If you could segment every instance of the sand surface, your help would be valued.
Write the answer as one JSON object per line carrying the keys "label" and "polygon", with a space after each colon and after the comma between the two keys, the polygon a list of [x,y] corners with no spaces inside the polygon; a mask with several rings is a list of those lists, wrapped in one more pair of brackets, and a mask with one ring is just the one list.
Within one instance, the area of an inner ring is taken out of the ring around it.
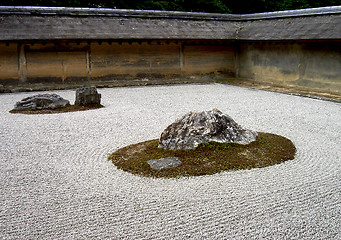
{"label": "sand surface", "polygon": [[[136,87],[100,89],[104,108],[82,112],[36,115],[9,114],[15,103],[34,93],[0,94],[0,239],[263,239],[341,239],[341,104],[289,95],[218,84],[204,85],[191,85]],[[230,116],[243,127],[254,130],[278,134],[291,139],[297,148],[296,159],[266,168],[222,173],[208,176],[173,179],[156,179],[139,177],[119,170],[107,159],[108,155],[123,146],[159,137],[163,129],[179,117],[190,111],[202,111],[217,108]],[[74,103],[75,91],[52,91]]]}

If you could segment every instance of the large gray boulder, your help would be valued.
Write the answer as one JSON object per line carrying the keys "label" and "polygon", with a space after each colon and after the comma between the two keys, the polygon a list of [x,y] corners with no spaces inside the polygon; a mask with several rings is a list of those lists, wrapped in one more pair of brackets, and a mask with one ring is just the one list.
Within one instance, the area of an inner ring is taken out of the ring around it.
{"label": "large gray boulder", "polygon": [[193,149],[202,143],[212,142],[231,143],[236,143],[246,145],[256,140],[258,134],[254,131],[244,129],[240,126],[229,116],[224,114],[216,108],[210,111],[198,112],[190,112],[174,122],[163,131],[159,140],[159,147],[161,148],[173,150],[188,149]]}
{"label": "large gray boulder", "polygon": [[101,98],[101,94],[98,94],[96,87],[84,87],[76,89],[76,96],[75,105],[83,106],[92,105],[99,105],[100,103]]}
{"label": "large gray boulder", "polygon": [[23,99],[15,104],[15,106],[13,110],[34,110],[49,109],[53,109],[63,107],[70,105],[70,102],[56,94],[39,94],[37,95],[31,96]]}

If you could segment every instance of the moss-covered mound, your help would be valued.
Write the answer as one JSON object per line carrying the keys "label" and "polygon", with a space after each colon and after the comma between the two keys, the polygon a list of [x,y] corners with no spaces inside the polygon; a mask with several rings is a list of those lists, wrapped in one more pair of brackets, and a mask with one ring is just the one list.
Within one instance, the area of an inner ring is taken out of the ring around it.
{"label": "moss-covered mound", "polygon": [[[158,140],[156,139],[128,146],[120,149],[110,155],[109,158],[118,168],[131,173],[149,177],[164,177],[197,176],[214,174],[223,171],[246,169],[267,167],[273,165],[289,160],[294,159],[296,149],[293,143],[288,139],[278,135],[260,132],[257,138],[257,140],[247,145],[234,144],[228,143],[220,143],[212,142],[199,145],[195,150],[167,150],[158,148]],[[165,158],[167,157],[178,157],[182,163],[177,167],[158,170],[152,169],[147,162],[147,160]]]}

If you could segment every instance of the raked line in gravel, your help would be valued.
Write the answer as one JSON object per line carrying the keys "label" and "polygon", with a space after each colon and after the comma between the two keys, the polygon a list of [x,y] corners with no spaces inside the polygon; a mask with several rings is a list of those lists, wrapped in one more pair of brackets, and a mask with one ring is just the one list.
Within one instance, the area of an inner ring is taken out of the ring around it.
{"label": "raked line in gravel", "polygon": [[[87,111],[45,115],[26,115],[9,113],[16,102],[34,93],[0,94],[0,210],[0,239],[340,239],[341,189],[341,104],[289,95],[218,84],[204,85],[184,85],[99,89],[105,108]],[[222,173],[209,176],[173,179],[156,179],[139,177],[119,170],[107,159],[109,154],[124,146],[159,137],[163,129],[179,117],[190,111],[203,111],[217,108],[229,115],[242,126],[248,129],[278,134],[291,139],[297,148],[296,158],[281,164],[265,168]],[[75,91],[53,91],[73,103]]]}

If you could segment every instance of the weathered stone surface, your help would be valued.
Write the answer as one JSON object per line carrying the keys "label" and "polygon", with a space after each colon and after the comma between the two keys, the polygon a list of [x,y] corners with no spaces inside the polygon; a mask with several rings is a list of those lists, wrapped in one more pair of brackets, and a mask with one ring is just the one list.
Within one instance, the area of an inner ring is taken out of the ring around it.
{"label": "weathered stone surface", "polygon": [[209,142],[217,142],[230,143],[247,144],[256,140],[258,134],[254,131],[244,129],[240,126],[229,116],[224,114],[217,109],[212,109],[214,110],[201,112],[192,112],[188,113],[173,123],[164,130],[159,140],[159,147],[161,148],[173,150],[186,149],[195,149],[199,144]]}
{"label": "weathered stone surface", "polygon": [[147,161],[148,165],[149,164],[152,169],[159,170],[167,168],[173,168],[178,166],[182,163],[181,162],[178,157],[169,157],[165,158],[155,159]]}
{"label": "weathered stone surface", "polygon": [[15,106],[13,110],[33,110],[48,109],[52,109],[62,107],[66,107],[64,106],[70,105],[70,102],[56,94],[38,94],[40,95],[36,95],[25,98],[15,104]]}
{"label": "weathered stone surface", "polygon": [[83,88],[78,88],[76,91],[76,96],[75,105],[83,106],[90,105],[99,105],[100,103],[101,98],[101,94],[98,94],[96,87],[81,87]]}

